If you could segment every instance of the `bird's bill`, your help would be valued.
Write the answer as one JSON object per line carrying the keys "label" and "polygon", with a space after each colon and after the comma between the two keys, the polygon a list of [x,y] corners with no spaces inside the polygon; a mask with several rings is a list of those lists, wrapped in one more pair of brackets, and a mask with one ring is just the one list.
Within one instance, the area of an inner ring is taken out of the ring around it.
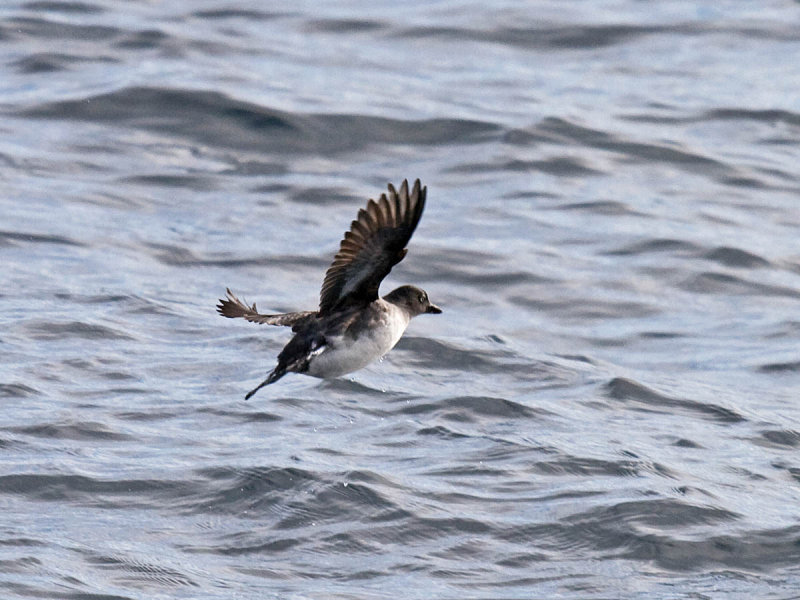
{"label": "bird's bill", "polygon": [[442,309],[437,306],[433,304],[431,304],[426,308],[426,313],[438,314],[442,313]]}

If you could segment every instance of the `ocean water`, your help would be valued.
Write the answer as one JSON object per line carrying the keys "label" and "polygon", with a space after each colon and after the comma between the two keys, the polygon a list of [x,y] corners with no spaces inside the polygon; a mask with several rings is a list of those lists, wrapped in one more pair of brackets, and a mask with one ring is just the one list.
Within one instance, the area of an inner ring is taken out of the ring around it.
{"label": "ocean water", "polygon": [[[800,598],[800,69],[800,5],[796,2],[417,2],[33,1],[0,5],[0,597],[7,599],[384,599]],[[324,273],[346,228],[367,199],[407,177],[428,185],[428,207],[404,259],[381,289],[409,282],[424,287],[444,314],[419,317],[387,358],[347,377],[325,381],[289,375],[245,403],[243,397],[272,367],[289,331],[219,318],[213,308],[227,287],[265,311],[313,310]]]}

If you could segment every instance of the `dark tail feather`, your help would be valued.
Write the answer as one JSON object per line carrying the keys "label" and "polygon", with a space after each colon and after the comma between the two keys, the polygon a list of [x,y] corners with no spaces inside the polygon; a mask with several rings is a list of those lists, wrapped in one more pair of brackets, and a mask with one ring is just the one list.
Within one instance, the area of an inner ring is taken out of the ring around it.
{"label": "dark tail feather", "polygon": [[272,383],[278,380],[286,374],[286,368],[279,365],[272,371],[266,379],[255,388],[246,394],[245,400],[249,400],[255,393],[263,387]]}

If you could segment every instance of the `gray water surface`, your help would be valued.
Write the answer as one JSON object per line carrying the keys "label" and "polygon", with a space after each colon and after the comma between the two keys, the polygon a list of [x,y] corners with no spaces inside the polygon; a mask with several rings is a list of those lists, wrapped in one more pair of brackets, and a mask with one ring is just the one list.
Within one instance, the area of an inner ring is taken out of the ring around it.
{"label": "gray water surface", "polygon": [[[6,2],[0,9],[0,594],[7,599],[450,598],[800,598],[800,349],[800,68],[800,5],[796,2],[406,2],[90,2]],[[326,381],[290,375],[245,403],[243,397],[272,367],[289,331],[222,319],[213,308],[227,286],[265,311],[313,310],[325,270],[356,211],[392,183],[419,177],[428,187],[428,206],[408,252],[382,289],[410,282],[425,288],[444,314],[419,317],[386,359],[348,377]]]}

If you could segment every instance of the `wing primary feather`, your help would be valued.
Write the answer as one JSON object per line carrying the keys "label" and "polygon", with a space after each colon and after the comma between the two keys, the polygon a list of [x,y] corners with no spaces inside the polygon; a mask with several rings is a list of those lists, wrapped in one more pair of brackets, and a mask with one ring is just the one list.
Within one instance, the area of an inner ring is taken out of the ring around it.
{"label": "wing primary feather", "polygon": [[424,209],[426,188],[422,188],[419,179],[416,179],[410,194],[408,180],[404,179],[398,190],[393,184],[388,184],[387,191],[379,196],[378,200],[370,199],[364,208],[359,210],[355,219],[341,241],[339,249],[327,272],[321,289],[319,315],[325,315],[339,307],[365,304],[377,298],[380,283],[396,264],[402,260],[406,253],[405,247],[413,234]]}
{"label": "wing primary feather", "polygon": [[405,187],[405,193],[403,193],[403,186],[401,186],[401,191],[398,195],[399,198],[404,222],[407,222],[409,217],[409,207],[410,209],[409,201],[409,197],[407,191],[407,184]]}
{"label": "wing primary feather", "polygon": [[390,227],[394,225],[390,218],[389,202],[386,194],[382,194],[380,198],[379,203],[377,208],[377,212],[379,220],[379,227]]}
{"label": "wing primary feather", "polygon": [[398,223],[398,215],[396,198],[396,194],[392,194],[390,190],[390,193],[386,203],[387,211],[387,215],[388,219],[392,226],[396,226]]}

